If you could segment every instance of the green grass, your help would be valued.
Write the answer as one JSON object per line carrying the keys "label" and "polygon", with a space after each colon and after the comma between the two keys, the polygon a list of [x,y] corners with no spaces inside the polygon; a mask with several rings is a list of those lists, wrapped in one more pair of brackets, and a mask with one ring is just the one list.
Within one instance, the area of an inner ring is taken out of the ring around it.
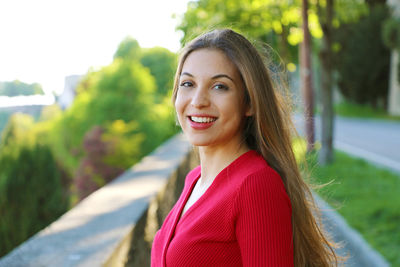
{"label": "green grass", "polygon": [[372,107],[365,105],[361,105],[347,102],[343,102],[341,103],[335,104],[335,111],[337,115],[345,117],[369,118],[376,119],[384,119],[391,120],[400,121],[400,116],[392,116],[387,113],[384,109],[373,109]]}
{"label": "green grass", "polygon": [[[328,166],[320,166],[316,164],[316,155],[310,156],[308,167],[310,170],[314,183],[321,184],[330,183],[316,192],[345,218],[349,225],[361,233],[364,238],[372,247],[378,251],[394,266],[400,266],[400,176],[388,171],[374,166],[363,160],[351,157],[344,153],[337,151],[335,153],[335,162]],[[301,145],[295,143],[295,150],[299,156]]]}

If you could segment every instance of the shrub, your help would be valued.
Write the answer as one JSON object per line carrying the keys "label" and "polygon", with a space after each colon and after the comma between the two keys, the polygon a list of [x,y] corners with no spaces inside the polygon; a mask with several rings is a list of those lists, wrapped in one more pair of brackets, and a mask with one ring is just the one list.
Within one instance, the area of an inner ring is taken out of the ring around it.
{"label": "shrub", "polygon": [[83,147],[86,153],[85,157],[80,162],[75,179],[75,184],[79,199],[81,200],[116,177],[123,172],[123,168],[114,167],[104,162],[104,158],[111,152],[111,144],[101,139],[104,132],[103,128],[99,126],[95,126],[85,135]]}
{"label": "shrub", "polygon": [[0,256],[5,254],[17,245],[48,225],[67,210],[68,202],[63,192],[60,179],[61,175],[50,149],[46,146],[42,145],[36,145],[32,147],[25,145],[20,147],[16,153],[3,153],[0,158],[0,251]]}

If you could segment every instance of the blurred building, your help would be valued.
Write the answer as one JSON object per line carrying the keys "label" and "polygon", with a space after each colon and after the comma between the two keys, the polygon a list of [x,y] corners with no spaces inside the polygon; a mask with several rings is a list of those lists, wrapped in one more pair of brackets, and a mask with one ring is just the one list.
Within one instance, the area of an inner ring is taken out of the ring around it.
{"label": "blurred building", "polygon": [[64,90],[60,96],[59,96],[57,101],[60,107],[64,110],[68,108],[73,102],[74,99],[76,95],[76,89],[79,83],[83,77],[83,75],[71,75],[65,77],[65,81]]}

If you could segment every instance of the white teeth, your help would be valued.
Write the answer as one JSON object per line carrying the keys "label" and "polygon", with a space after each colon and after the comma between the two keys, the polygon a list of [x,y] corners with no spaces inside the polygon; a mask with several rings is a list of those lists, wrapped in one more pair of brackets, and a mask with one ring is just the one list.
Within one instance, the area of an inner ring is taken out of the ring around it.
{"label": "white teeth", "polygon": [[208,123],[212,122],[216,120],[216,118],[204,117],[198,117],[192,116],[190,117],[192,121],[200,123]]}

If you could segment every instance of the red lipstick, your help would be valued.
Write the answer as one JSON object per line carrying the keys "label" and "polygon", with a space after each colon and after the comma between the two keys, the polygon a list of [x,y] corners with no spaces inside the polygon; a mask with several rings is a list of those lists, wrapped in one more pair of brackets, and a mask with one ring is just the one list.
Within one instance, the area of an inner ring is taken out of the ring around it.
{"label": "red lipstick", "polygon": [[[193,129],[200,130],[204,130],[209,128],[215,123],[216,119],[216,117],[203,115],[191,115],[187,117],[188,120],[190,125]],[[200,117],[204,118],[205,117],[214,119],[213,121],[209,122],[196,122],[191,119],[191,117]]]}

